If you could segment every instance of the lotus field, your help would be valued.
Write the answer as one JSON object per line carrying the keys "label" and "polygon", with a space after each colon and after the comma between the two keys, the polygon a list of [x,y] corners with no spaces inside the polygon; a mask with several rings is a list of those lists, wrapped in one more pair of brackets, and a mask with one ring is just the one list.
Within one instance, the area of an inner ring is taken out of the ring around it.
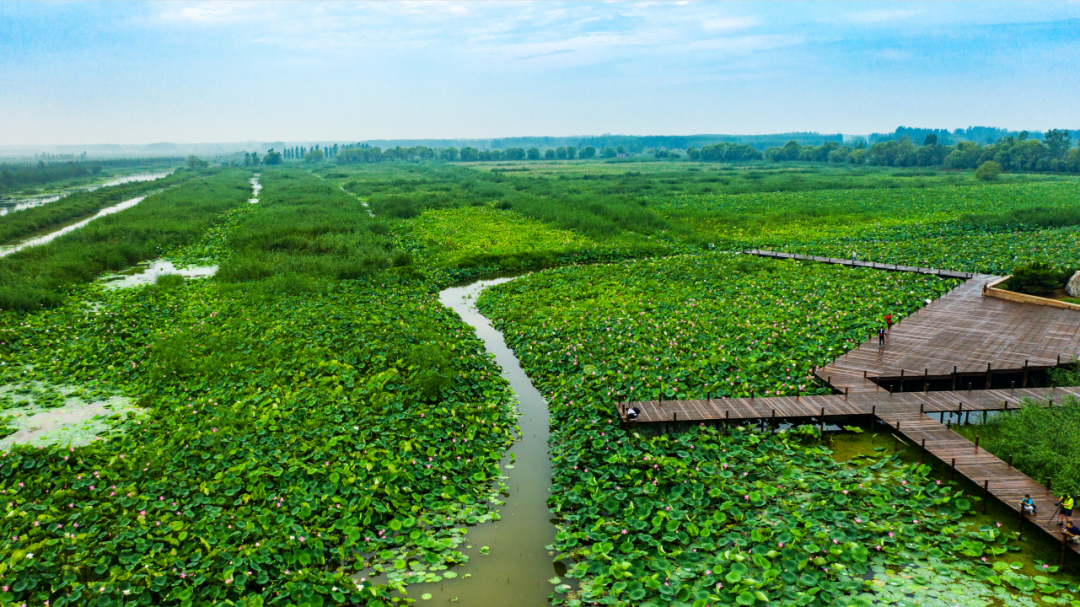
{"label": "lotus field", "polygon": [[[466,584],[470,527],[500,520],[499,507],[518,479],[501,463],[516,440],[531,430],[517,409],[514,389],[474,329],[440,302],[439,291],[466,279],[514,271],[524,275],[486,289],[475,303],[503,337],[550,412],[551,546],[524,546],[567,567],[521,604],[711,607],[719,605],[1080,605],[1074,561],[1058,572],[1029,539],[972,512],[977,501],[965,487],[905,458],[859,442],[853,457],[838,457],[835,438],[798,425],[775,433],[746,426],[728,432],[696,425],[672,435],[622,430],[615,418],[615,401],[827,393],[813,371],[864,341],[886,314],[904,318],[959,284],[938,277],[755,258],[736,251],[752,247],[964,270],[1003,272],[1026,259],[1077,266],[1076,180],[1010,174],[1003,184],[981,185],[961,173],[751,165],[611,163],[598,160],[521,166],[391,162],[376,166],[287,163],[259,168],[260,201],[250,204],[253,171],[239,167],[180,170],[137,206],[42,245],[0,259],[0,601],[0,606],[127,605],[425,605],[427,582]],[[161,277],[132,288],[112,289],[100,276],[154,260],[212,268],[213,278]],[[75,200],[41,215],[57,226],[94,209]],[[511,556],[493,549],[468,567]],[[100,190],[93,205],[127,192]]]}
{"label": "lotus field", "polygon": [[[833,460],[813,429],[799,426],[773,435],[741,427],[730,435],[702,426],[671,437],[624,432],[613,419],[613,402],[625,399],[727,397],[747,394],[794,395],[798,389],[813,391],[810,372],[832,354],[848,348],[884,311],[904,316],[951,285],[936,278],[786,262],[749,261],[726,254],[552,270],[491,288],[481,298],[479,307],[501,327],[525,368],[548,399],[552,414],[554,483],[550,505],[563,521],[556,546],[573,565],[570,574],[580,580],[580,592],[555,600],[570,605],[865,605],[908,601],[881,591],[903,581],[927,606],[960,604],[940,576],[970,581],[963,604],[982,605],[993,595],[1010,604],[1028,604],[1003,592],[1004,587],[1032,591],[1036,584],[1010,567],[1007,552],[1018,548],[1000,528],[963,522],[972,504],[957,487],[927,477],[929,467],[903,464],[895,458],[870,453],[841,464]],[[886,573],[914,566],[936,573],[892,578]],[[1064,586],[1042,587],[1047,603],[1069,595]]]}

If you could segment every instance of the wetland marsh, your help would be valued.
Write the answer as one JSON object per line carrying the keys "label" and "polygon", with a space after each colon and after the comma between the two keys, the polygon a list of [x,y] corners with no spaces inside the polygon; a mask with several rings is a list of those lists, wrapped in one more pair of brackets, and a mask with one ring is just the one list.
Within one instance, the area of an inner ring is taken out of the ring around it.
{"label": "wetland marsh", "polygon": [[[801,169],[799,181],[765,163],[734,167],[737,179],[707,164],[609,163],[598,161],[536,163],[513,173],[437,162],[339,166],[323,163],[182,171],[137,205],[0,260],[0,398],[17,426],[0,448],[0,488],[9,498],[2,530],[4,604],[261,604],[786,605],[954,604],[1069,604],[1080,599],[1075,559],[1059,571],[1041,544],[978,517],[973,489],[848,431],[826,434],[798,425],[773,434],[746,426],[727,433],[696,427],[671,435],[629,432],[614,420],[615,400],[825,392],[812,370],[853,347],[889,313],[904,317],[954,287],[954,280],[745,257],[734,252],[752,246],[826,254],[858,249],[860,260],[998,269],[1034,259],[1067,266],[1075,259],[1076,179],[1013,176],[1007,184],[982,185],[950,172],[907,178],[902,172]],[[788,184],[777,191],[743,189],[764,182]],[[913,188],[867,185],[915,179]],[[43,395],[53,409],[29,401],[33,389]],[[63,394],[79,391],[89,398],[67,404]],[[72,421],[66,434],[51,419]],[[43,419],[31,437],[25,425]]]}

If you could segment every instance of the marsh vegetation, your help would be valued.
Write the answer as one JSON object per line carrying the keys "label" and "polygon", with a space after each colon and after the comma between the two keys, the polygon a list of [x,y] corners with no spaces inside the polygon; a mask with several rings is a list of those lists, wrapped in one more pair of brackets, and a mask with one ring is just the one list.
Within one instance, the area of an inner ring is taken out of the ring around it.
{"label": "marsh vegetation", "polygon": [[[489,288],[479,299],[550,416],[550,484],[527,510],[554,518],[549,547],[522,546],[566,567],[538,589],[533,571],[503,591],[531,604],[707,605],[904,603],[914,595],[939,605],[962,585],[967,605],[1079,601],[1073,559],[1059,572],[1040,545],[976,514],[970,487],[850,433],[840,438],[797,427],[783,433],[697,428],[672,436],[629,433],[613,421],[612,399],[819,391],[812,369],[849,348],[886,312],[906,316],[953,286],[938,278],[747,258],[734,251],[754,246],[986,272],[1037,261],[1059,269],[1076,266],[1077,179],[1060,175],[1006,173],[995,183],[982,183],[970,172],[776,163],[531,161],[466,165],[438,161],[338,164],[289,158],[275,166],[259,165],[259,204],[251,204],[253,167],[178,172],[138,205],[49,242],[0,259],[0,393],[11,394],[31,383],[131,399],[139,410],[68,444],[64,437],[0,450],[0,486],[9,505],[0,526],[4,604],[351,604],[386,605],[419,599],[449,579],[435,602],[484,594],[464,588],[514,543],[471,543],[494,528],[519,472],[542,461],[543,446],[508,459],[510,446],[535,427],[519,416],[514,389],[470,325],[439,300],[439,292],[465,279],[512,271],[533,273]],[[108,289],[99,277],[167,261],[172,269],[131,289]],[[102,199],[88,195],[39,218],[33,233],[90,212]],[[193,266],[217,266],[210,278],[189,281],[172,272]]]}

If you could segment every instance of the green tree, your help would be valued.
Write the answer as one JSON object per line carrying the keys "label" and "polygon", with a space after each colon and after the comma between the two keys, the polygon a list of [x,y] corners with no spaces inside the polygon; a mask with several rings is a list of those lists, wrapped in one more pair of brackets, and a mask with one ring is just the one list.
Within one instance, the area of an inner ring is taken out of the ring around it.
{"label": "green tree", "polygon": [[200,159],[194,155],[189,155],[186,160],[186,166],[190,169],[194,169],[205,168],[209,166],[209,163]]}
{"label": "green tree", "polygon": [[567,159],[567,151],[566,147],[558,147],[555,151],[555,155],[556,159],[563,160]]}
{"label": "green tree", "polygon": [[547,160],[552,160],[556,159],[556,150],[552,149],[547,149],[544,153],[544,158]]}
{"label": "green tree", "polygon": [[503,159],[516,161],[525,159],[526,155],[526,151],[523,148],[517,147],[506,149]]}
{"label": "green tree", "polygon": [[458,150],[454,147],[448,147],[443,152],[443,158],[448,161],[457,161],[459,154]]}
{"label": "green tree", "polygon": [[530,160],[540,160],[540,150],[536,147],[530,147],[527,152],[527,158]]}
{"label": "green tree", "polygon": [[569,159],[575,159],[577,153],[577,149],[573,146],[566,146],[566,157],[569,161]]}
{"label": "green tree", "polygon": [[280,164],[282,161],[282,155],[280,152],[276,152],[272,147],[267,153],[263,160],[264,163],[271,166]]}
{"label": "green tree", "polygon": [[992,160],[981,163],[983,164],[975,171],[975,177],[980,180],[985,181],[991,181],[996,180],[998,176],[1002,173],[1002,165],[995,161]]}
{"label": "green tree", "polygon": [[322,150],[317,147],[316,148],[306,153],[304,157],[304,160],[309,163],[320,162],[324,160],[325,156]]}
{"label": "green tree", "polygon": [[616,147],[616,150],[617,154],[621,155],[626,153],[624,146],[620,145]]}
{"label": "green tree", "polygon": [[605,158],[612,158],[616,157],[616,152],[614,148],[608,147],[604,147],[601,155]]}
{"label": "green tree", "polygon": [[471,162],[479,160],[479,151],[475,148],[470,146],[466,146],[461,149],[460,153],[460,157],[462,162]]}
{"label": "green tree", "polygon": [[580,153],[580,158],[585,159],[592,158],[596,156],[596,148],[590,145],[582,149]]}

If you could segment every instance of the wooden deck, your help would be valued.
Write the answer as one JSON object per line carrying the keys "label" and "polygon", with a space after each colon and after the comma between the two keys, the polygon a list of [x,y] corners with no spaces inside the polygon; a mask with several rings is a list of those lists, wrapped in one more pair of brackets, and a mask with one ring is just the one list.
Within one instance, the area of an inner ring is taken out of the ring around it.
{"label": "wooden deck", "polygon": [[[878,349],[876,336],[815,372],[840,394],[811,396],[699,400],[649,401],[617,404],[617,412],[624,423],[672,427],[679,423],[740,424],[747,420],[774,420],[779,423],[858,423],[858,418],[888,425],[897,435],[935,457],[1019,513],[1019,501],[1029,493],[1038,504],[1038,516],[1024,519],[1061,540],[1060,529],[1051,518],[1056,500],[1050,490],[944,425],[974,412],[1016,409],[1024,399],[1050,406],[1068,395],[1080,397],[1080,388],[1023,388],[1028,371],[1077,362],[1080,354],[1080,311],[1017,303],[983,296],[982,289],[996,276],[755,250],[744,253],[767,257],[799,259],[859,267],[927,274],[966,280],[961,286],[893,325],[885,347]],[[963,390],[969,381],[989,388],[1002,372],[1021,378],[1020,387],[1010,380],[1010,389]],[[632,405],[640,410],[638,419],[627,423],[624,409]],[[931,382],[947,382],[951,390],[927,390]],[[881,384],[892,385],[897,391],[882,389]],[[1072,550],[1080,552],[1078,545],[1065,543]]]}
{"label": "wooden deck", "polygon": [[863,378],[905,378],[950,379],[956,374],[957,388],[965,388],[967,379],[1003,373],[1023,373],[1025,369],[1042,369],[1076,361],[1080,348],[1080,312],[1045,306],[1029,305],[982,296],[982,285],[997,278],[989,275],[977,275],[955,289],[893,325],[885,347],[879,350],[876,336],[817,371],[816,375],[840,391],[863,392],[878,390],[877,385]]}

